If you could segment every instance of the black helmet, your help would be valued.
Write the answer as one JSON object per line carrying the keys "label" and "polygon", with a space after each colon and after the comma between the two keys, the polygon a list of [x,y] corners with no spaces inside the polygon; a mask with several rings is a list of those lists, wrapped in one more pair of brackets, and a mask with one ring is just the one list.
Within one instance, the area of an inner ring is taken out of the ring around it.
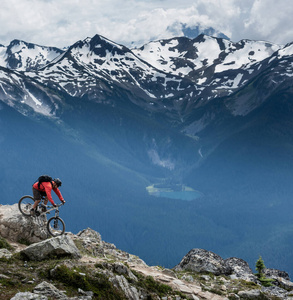
{"label": "black helmet", "polygon": [[58,178],[57,178],[53,180],[56,184],[58,188],[59,187],[62,185],[62,184],[61,180]]}

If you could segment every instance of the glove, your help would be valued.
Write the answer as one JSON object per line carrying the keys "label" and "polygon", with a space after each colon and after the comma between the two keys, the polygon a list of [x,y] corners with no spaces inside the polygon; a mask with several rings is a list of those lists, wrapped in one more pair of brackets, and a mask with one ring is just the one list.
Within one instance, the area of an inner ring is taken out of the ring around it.
{"label": "glove", "polygon": [[57,207],[57,206],[54,202],[53,207]]}
{"label": "glove", "polygon": [[62,204],[65,204],[65,200],[63,200],[65,199],[61,200]]}

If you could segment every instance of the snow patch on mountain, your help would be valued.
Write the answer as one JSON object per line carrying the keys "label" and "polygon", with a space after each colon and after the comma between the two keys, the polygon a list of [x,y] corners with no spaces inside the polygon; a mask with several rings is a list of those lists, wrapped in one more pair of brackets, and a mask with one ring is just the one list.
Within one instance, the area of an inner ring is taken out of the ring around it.
{"label": "snow patch on mountain", "polygon": [[57,48],[53,47],[49,47],[37,45],[18,40],[14,40],[6,47],[1,45],[0,50],[0,66],[19,71],[23,71],[34,70],[38,69],[44,66],[60,55],[63,51]]}

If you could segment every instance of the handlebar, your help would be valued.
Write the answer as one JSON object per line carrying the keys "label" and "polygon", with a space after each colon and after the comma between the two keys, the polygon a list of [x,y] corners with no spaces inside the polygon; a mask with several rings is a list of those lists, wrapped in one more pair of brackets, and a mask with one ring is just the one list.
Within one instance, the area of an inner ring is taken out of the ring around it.
{"label": "handlebar", "polygon": [[56,204],[56,206],[51,205],[47,205],[43,204],[41,205],[45,206],[45,207],[50,209],[51,208],[58,208],[65,204],[63,201],[62,203],[58,204]]}

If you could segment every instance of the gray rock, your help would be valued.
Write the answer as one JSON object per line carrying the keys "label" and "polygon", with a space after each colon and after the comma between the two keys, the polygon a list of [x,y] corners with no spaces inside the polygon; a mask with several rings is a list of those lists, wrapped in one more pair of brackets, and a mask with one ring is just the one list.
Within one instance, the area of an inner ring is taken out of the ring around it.
{"label": "gray rock", "polygon": [[206,281],[210,281],[211,279],[212,278],[208,275],[201,275],[200,278]]}
{"label": "gray rock", "polygon": [[109,278],[109,281],[112,282],[115,287],[118,288],[122,289],[127,299],[134,300],[139,300],[140,298],[139,294],[136,288],[130,285],[129,283],[123,275],[116,275],[113,277]]}
{"label": "gray rock", "polygon": [[292,299],[288,297],[287,297],[289,293],[285,290],[279,287],[275,286],[270,286],[272,287],[262,287],[262,291],[267,294],[277,297],[279,298],[277,299]]}
{"label": "gray rock", "polygon": [[53,285],[45,281],[43,281],[43,282],[36,286],[34,290],[34,293],[40,295],[55,299],[65,300],[69,298],[64,294],[64,293],[60,291]]}
{"label": "gray rock", "polygon": [[21,252],[31,260],[39,261],[50,258],[55,256],[60,257],[68,256],[74,258],[80,258],[81,255],[71,238],[70,238],[65,235],[56,237],[31,245],[23,250]]}
{"label": "gray rock", "polygon": [[78,292],[80,295],[92,298],[94,295],[95,294],[91,291],[83,291],[82,289],[78,288]]}
{"label": "gray rock", "polygon": [[43,295],[39,295],[29,292],[22,292],[18,293],[12,298],[9,300],[48,300],[48,297],[47,297]]}
{"label": "gray rock", "polygon": [[81,231],[75,236],[74,237],[75,240],[77,240],[82,243],[82,247],[91,255],[94,256],[104,255],[104,244],[99,233],[89,228],[86,229]]}
{"label": "gray rock", "polygon": [[198,272],[207,272],[212,273],[216,275],[231,275],[232,271],[231,267],[227,266],[222,258],[218,255],[212,252],[202,249],[195,248],[191,250],[181,261],[175,268],[176,271],[187,270]]}
{"label": "gray rock", "polygon": [[290,281],[290,278],[288,273],[284,271],[282,271],[275,269],[266,268],[264,271],[264,275],[267,277],[272,278],[276,278],[280,277],[286,280]]}
{"label": "gray rock", "polygon": [[9,250],[5,249],[0,249],[0,258],[4,258],[8,259],[12,257],[12,254]]}
{"label": "gray rock", "polygon": [[224,262],[226,266],[232,269],[232,279],[242,279],[248,281],[257,282],[257,279],[253,272],[249,266],[247,262],[239,258],[233,257],[225,260]]}
{"label": "gray rock", "polygon": [[276,269],[265,269],[264,271],[264,275],[269,278],[274,279],[274,280],[273,284],[279,287],[288,291],[292,291],[293,289],[293,284],[290,280],[289,275],[287,272],[278,270]]}
{"label": "gray rock", "polygon": [[132,273],[128,267],[122,263],[118,262],[115,262],[113,265],[113,272],[118,273],[120,275],[124,275],[136,281],[138,280],[136,276]]}
{"label": "gray rock", "polygon": [[0,235],[8,240],[17,242],[21,240],[31,243],[39,242],[45,239],[44,232],[41,230],[40,225],[37,221],[37,219],[32,217],[26,217],[22,215],[18,208],[18,203],[13,205],[0,205]]}
{"label": "gray rock", "polygon": [[260,290],[254,289],[256,290],[252,290],[240,291],[238,294],[238,295],[240,298],[241,299],[248,299],[261,300],[270,299],[263,295],[263,294]]}
{"label": "gray rock", "polygon": [[194,278],[190,275],[183,275],[181,278],[181,279],[186,281],[189,282],[194,282]]}
{"label": "gray rock", "polygon": [[86,242],[86,241],[90,243],[100,243],[102,242],[101,235],[97,232],[90,228],[88,228],[79,232],[77,235],[79,238]]}
{"label": "gray rock", "polygon": [[287,290],[288,291],[293,291],[293,282],[292,282],[281,277],[276,277],[278,278],[272,278],[275,279],[274,284],[275,284],[283,289]]}

